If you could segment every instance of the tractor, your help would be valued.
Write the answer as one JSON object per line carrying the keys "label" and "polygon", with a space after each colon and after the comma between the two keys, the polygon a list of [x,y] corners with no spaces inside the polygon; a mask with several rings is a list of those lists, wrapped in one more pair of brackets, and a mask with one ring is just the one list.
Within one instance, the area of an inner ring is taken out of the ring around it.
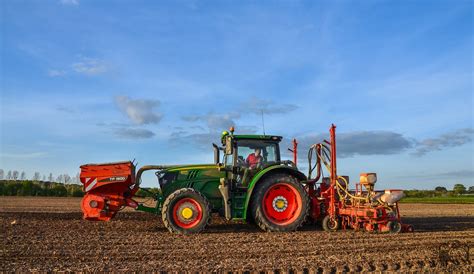
{"label": "tractor", "polygon": [[[402,190],[387,190],[383,193],[375,191],[373,187],[376,181],[376,173],[361,174],[361,181],[354,190],[349,190],[348,176],[338,176],[336,166],[336,147],[335,128],[332,124],[330,131],[331,141],[325,141],[311,146],[308,153],[309,170],[306,176],[297,167],[297,141],[293,139],[293,160],[281,160],[280,149],[281,136],[265,135],[234,135],[234,127],[222,133],[220,145],[213,144],[214,154],[214,163],[198,165],[154,165],[144,166],[137,170],[134,163],[130,161],[82,165],[80,177],[85,193],[81,203],[84,219],[94,221],[108,221],[126,206],[142,211],[160,215],[165,226],[171,233],[184,234],[197,233],[203,231],[210,222],[211,214],[215,213],[229,220],[237,220],[256,223],[262,230],[272,232],[295,231],[307,221],[321,222],[324,230],[333,231],[343,228],[363,229],[368,231],[389,232],[412,231],[413,226],[402,224],[398,208],[398,202],[403,196]],[[140,188],[143,172],[154,171],[159,185],[160,192],[153,195],[157,206],[149,207],[137,201],[133,198]],[[323,167],[328,169],[329,178],[323,176]],[[316,170],[316,177],[311,177]]]}

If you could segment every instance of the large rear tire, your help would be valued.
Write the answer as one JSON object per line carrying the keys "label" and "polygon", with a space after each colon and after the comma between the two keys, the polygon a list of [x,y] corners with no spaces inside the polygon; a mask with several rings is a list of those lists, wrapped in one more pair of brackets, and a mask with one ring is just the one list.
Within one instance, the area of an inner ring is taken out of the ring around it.
{"label": "large rear tire", "polygon": [[301,183],[293,176],[286,174],[275,174],[265,179],[257,185],[252,195],[250,210],[255,223],[264,231],[275,232],[295,231],[302,226],[308,215],[310,206],[309,202],[309,198]]}
{"label": "large rear tire", "polygon": [[170,232],[180,234],[185,234],[198,233],[205,229],[210,220],[210,206],[208,200],[196,190],[189,188],[183,188],[177,190],[168,196],[163,204],[162,211],[162,217],[164,225]]}

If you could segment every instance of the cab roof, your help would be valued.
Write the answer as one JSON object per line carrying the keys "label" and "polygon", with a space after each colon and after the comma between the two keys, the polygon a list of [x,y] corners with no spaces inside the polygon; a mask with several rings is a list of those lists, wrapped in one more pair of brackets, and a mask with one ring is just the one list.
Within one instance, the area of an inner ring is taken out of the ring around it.
{"label": "cab roof", "polygon": [[234,138],[238,140],[245,139],[261,140],[276,141],[280,142],[281,141],[283,137],[282,136],[266,135],[233,135]]}

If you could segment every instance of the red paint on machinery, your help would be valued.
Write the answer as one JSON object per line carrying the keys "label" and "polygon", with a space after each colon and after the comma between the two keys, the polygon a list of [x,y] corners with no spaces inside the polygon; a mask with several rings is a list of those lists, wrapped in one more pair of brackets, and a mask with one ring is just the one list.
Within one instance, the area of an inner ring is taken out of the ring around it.
{"label": "red paint on machinery", "polygon": [[80,180],[84,186],[84,190],[85,194],[81,203],[81,208],[84,214],[83,218],[88,220],[97,221],[107,221],[114,217],[117,212],[125,206],[137,207],[138,203],[131,199],[138,189],[138,187],[135,183],[135,167],[133,163],[129,162],[120,162],[100,164],[87,164],[81,166]]}

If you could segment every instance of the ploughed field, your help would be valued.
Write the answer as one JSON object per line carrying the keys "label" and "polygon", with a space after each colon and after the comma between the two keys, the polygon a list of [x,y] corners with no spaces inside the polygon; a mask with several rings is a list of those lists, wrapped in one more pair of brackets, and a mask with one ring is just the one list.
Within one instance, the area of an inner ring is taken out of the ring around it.
{"label": "ploughed field", "polygon": [[101,270],[172,271],[186,270],[195,271],[247,271],[318,272],[363,271],[461,271],[472,272],[474,252],[474,204],[401,204],[401,211],[404,222],[413,224],[417,232],[398,234],[381,234],[362,232],[345,231],[326,233],[317,225],[308,224],[299,231],[288,233],[264,233],[253,225],[229,223],[220,218],[214,217],[211,224],[204,233],[187,236],[169,234],[162,224],[159,216],[130,210],[122,211],[111,222],[90,222],[83,220],[80,210],[80,198],[42,198],[0,197],[0,271],[36,271]]}

